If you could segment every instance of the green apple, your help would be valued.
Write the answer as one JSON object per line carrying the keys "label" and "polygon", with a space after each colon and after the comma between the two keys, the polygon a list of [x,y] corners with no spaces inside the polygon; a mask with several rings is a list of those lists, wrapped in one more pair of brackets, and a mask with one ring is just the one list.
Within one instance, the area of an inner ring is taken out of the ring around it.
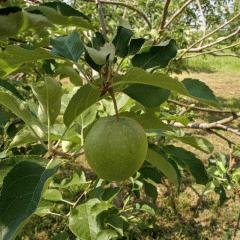
{"label": "green apple", "polygon": [[101,178],[111,181],[122,181],[132,176],[142,165],[146,157],[148,147],[147,138],[144,130],[140,124],[131,118],[125,117],[119,117],[118,121],[115,117],[105,117],[107,118],[102,118],[95,123],[86,138],[85,145],[84,147],[87,160],[94,172]]}

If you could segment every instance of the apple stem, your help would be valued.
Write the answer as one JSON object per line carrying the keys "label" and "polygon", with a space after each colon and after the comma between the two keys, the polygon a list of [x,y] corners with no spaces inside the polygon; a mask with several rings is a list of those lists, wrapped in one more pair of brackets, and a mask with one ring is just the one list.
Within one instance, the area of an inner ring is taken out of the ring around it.
{"label": "apple stem", "polygon": [[113,102],[116,115],[117,121],[119,121],[119,114],[118,110],[117,103],[114,93],[112,86],[108,91],[111,97]]}

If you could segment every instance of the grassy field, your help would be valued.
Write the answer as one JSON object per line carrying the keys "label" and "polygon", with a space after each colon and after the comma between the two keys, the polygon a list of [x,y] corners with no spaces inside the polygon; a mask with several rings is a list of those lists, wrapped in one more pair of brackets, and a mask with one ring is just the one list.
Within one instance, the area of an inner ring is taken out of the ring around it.
{"label": "grassy field", "polygon": [[236,57],[216,57],[208,55],[206,56],[202,55],[194,58],[190,58],[187,60],[189,68],[193,71],[200,72],[232,72],[239,72],[240,70],[240,59]]}

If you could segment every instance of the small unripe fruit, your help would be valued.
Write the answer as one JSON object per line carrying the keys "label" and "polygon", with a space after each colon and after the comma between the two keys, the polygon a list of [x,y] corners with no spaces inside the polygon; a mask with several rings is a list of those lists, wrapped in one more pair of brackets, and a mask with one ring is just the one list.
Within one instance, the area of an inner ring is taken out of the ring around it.
{"label": "small unripe fruit", "polygon": [[95,123],[86,138],[85,145],[84,147],[87,160],[94,172],[101,178],[111,181],[122,181],[132,176],[142,165],[146,157],[148,147],[147,138],[144,130],[139,123],[132,119],[127,117],[120,117],[117,121],[116,117],[105,117],[107,118],[102,118]]}

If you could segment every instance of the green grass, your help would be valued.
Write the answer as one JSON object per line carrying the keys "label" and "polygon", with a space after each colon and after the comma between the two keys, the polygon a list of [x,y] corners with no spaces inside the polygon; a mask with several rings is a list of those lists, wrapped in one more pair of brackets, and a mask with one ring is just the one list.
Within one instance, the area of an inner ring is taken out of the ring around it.
{"label": "green grass", "polygon": [[205,56],[198,56],[200,57],[190,58],[187,61],[187,65],[189,68],[189,70],[199,72],[214,72],[218,71],[221,72],[225,71],[229,71],[233,72],[240,71],[240,59],[236,57],[223,57]]}

